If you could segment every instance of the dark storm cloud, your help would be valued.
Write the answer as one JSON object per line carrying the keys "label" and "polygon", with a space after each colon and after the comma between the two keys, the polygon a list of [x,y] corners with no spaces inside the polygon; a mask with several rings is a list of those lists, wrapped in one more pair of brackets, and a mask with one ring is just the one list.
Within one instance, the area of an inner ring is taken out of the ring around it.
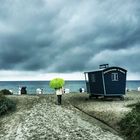
{"label": "dark storm cloud", "polygon": [[[0,69],[9,70],[23,70],[36,71],[40,70],[48,72],[69,72],[90,70],[97,68],[100,63],[109,63],[112,65],[119,65],[128,69],[134,72],[139,72],[140,65],[136,66],[132,65],[140,59],[139,51],[140,53],[140,25],[139,27],[140,19],[140,9],[138,0],[129,0],[125,1],[119,0],[105,0],[107,1],[95,0],[80,1],[70,0],[72,1],[60,0],[30,0],[26,1],[22,0],[0,0],[1,3],[0,8]],[[130,57],[132,61],[129,61]]]}

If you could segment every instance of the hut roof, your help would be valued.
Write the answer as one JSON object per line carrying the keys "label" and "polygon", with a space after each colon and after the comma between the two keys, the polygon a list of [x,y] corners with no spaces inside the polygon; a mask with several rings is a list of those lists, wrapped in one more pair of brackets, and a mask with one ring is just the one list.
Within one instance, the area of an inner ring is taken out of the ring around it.
{"label": "hut roof", "polygon": [[99,72],[100,71],[107,72],[113,70],[117,70],[122,71],[126,73],[127,71],[127,70],[120,67],[112,66],[113,67],[109,67],[102,69],[98,69],[98,70],[83,72],[86,73]]}

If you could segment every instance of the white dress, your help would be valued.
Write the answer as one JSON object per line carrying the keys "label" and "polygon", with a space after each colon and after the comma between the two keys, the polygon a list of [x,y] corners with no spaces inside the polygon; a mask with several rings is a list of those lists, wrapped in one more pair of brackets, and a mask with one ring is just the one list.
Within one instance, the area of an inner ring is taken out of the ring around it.
{"label": "white dress", "polygon": [[63,92],[62,88],[56,90],[56,95],[62,95],[63,93]]}

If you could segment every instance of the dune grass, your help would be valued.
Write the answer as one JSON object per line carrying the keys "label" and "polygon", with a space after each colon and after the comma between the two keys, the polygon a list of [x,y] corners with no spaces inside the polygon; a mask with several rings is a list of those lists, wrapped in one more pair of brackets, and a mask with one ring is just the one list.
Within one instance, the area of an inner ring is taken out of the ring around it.
{"label": "dune grass", "polygon": [[13,111],[16,110],[16,102],[15,102],[10,99],[6,97],[5,98],[5,94],[4,96],[1,92],[0,95],[0,116],[5,114],[9,112],[9,111]]}
{"label": "dune grass", "polygon": [[131,140],[129,139],[134,140],[139,140],[140,138],[140,102],[137,103],[130,107],[133,107],[132,111],[130,112],[119,122],[121,133],[126,136],[126,139]]}

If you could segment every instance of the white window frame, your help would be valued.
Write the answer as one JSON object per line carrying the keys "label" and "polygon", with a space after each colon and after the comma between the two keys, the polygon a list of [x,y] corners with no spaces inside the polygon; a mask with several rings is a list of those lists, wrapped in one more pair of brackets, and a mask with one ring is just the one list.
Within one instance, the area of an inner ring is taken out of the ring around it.
{"label": "white window frame", "polygon": [[116,72],[112,73],[111,72],[111,77],[112,81],[119,81],[118,73]]}

